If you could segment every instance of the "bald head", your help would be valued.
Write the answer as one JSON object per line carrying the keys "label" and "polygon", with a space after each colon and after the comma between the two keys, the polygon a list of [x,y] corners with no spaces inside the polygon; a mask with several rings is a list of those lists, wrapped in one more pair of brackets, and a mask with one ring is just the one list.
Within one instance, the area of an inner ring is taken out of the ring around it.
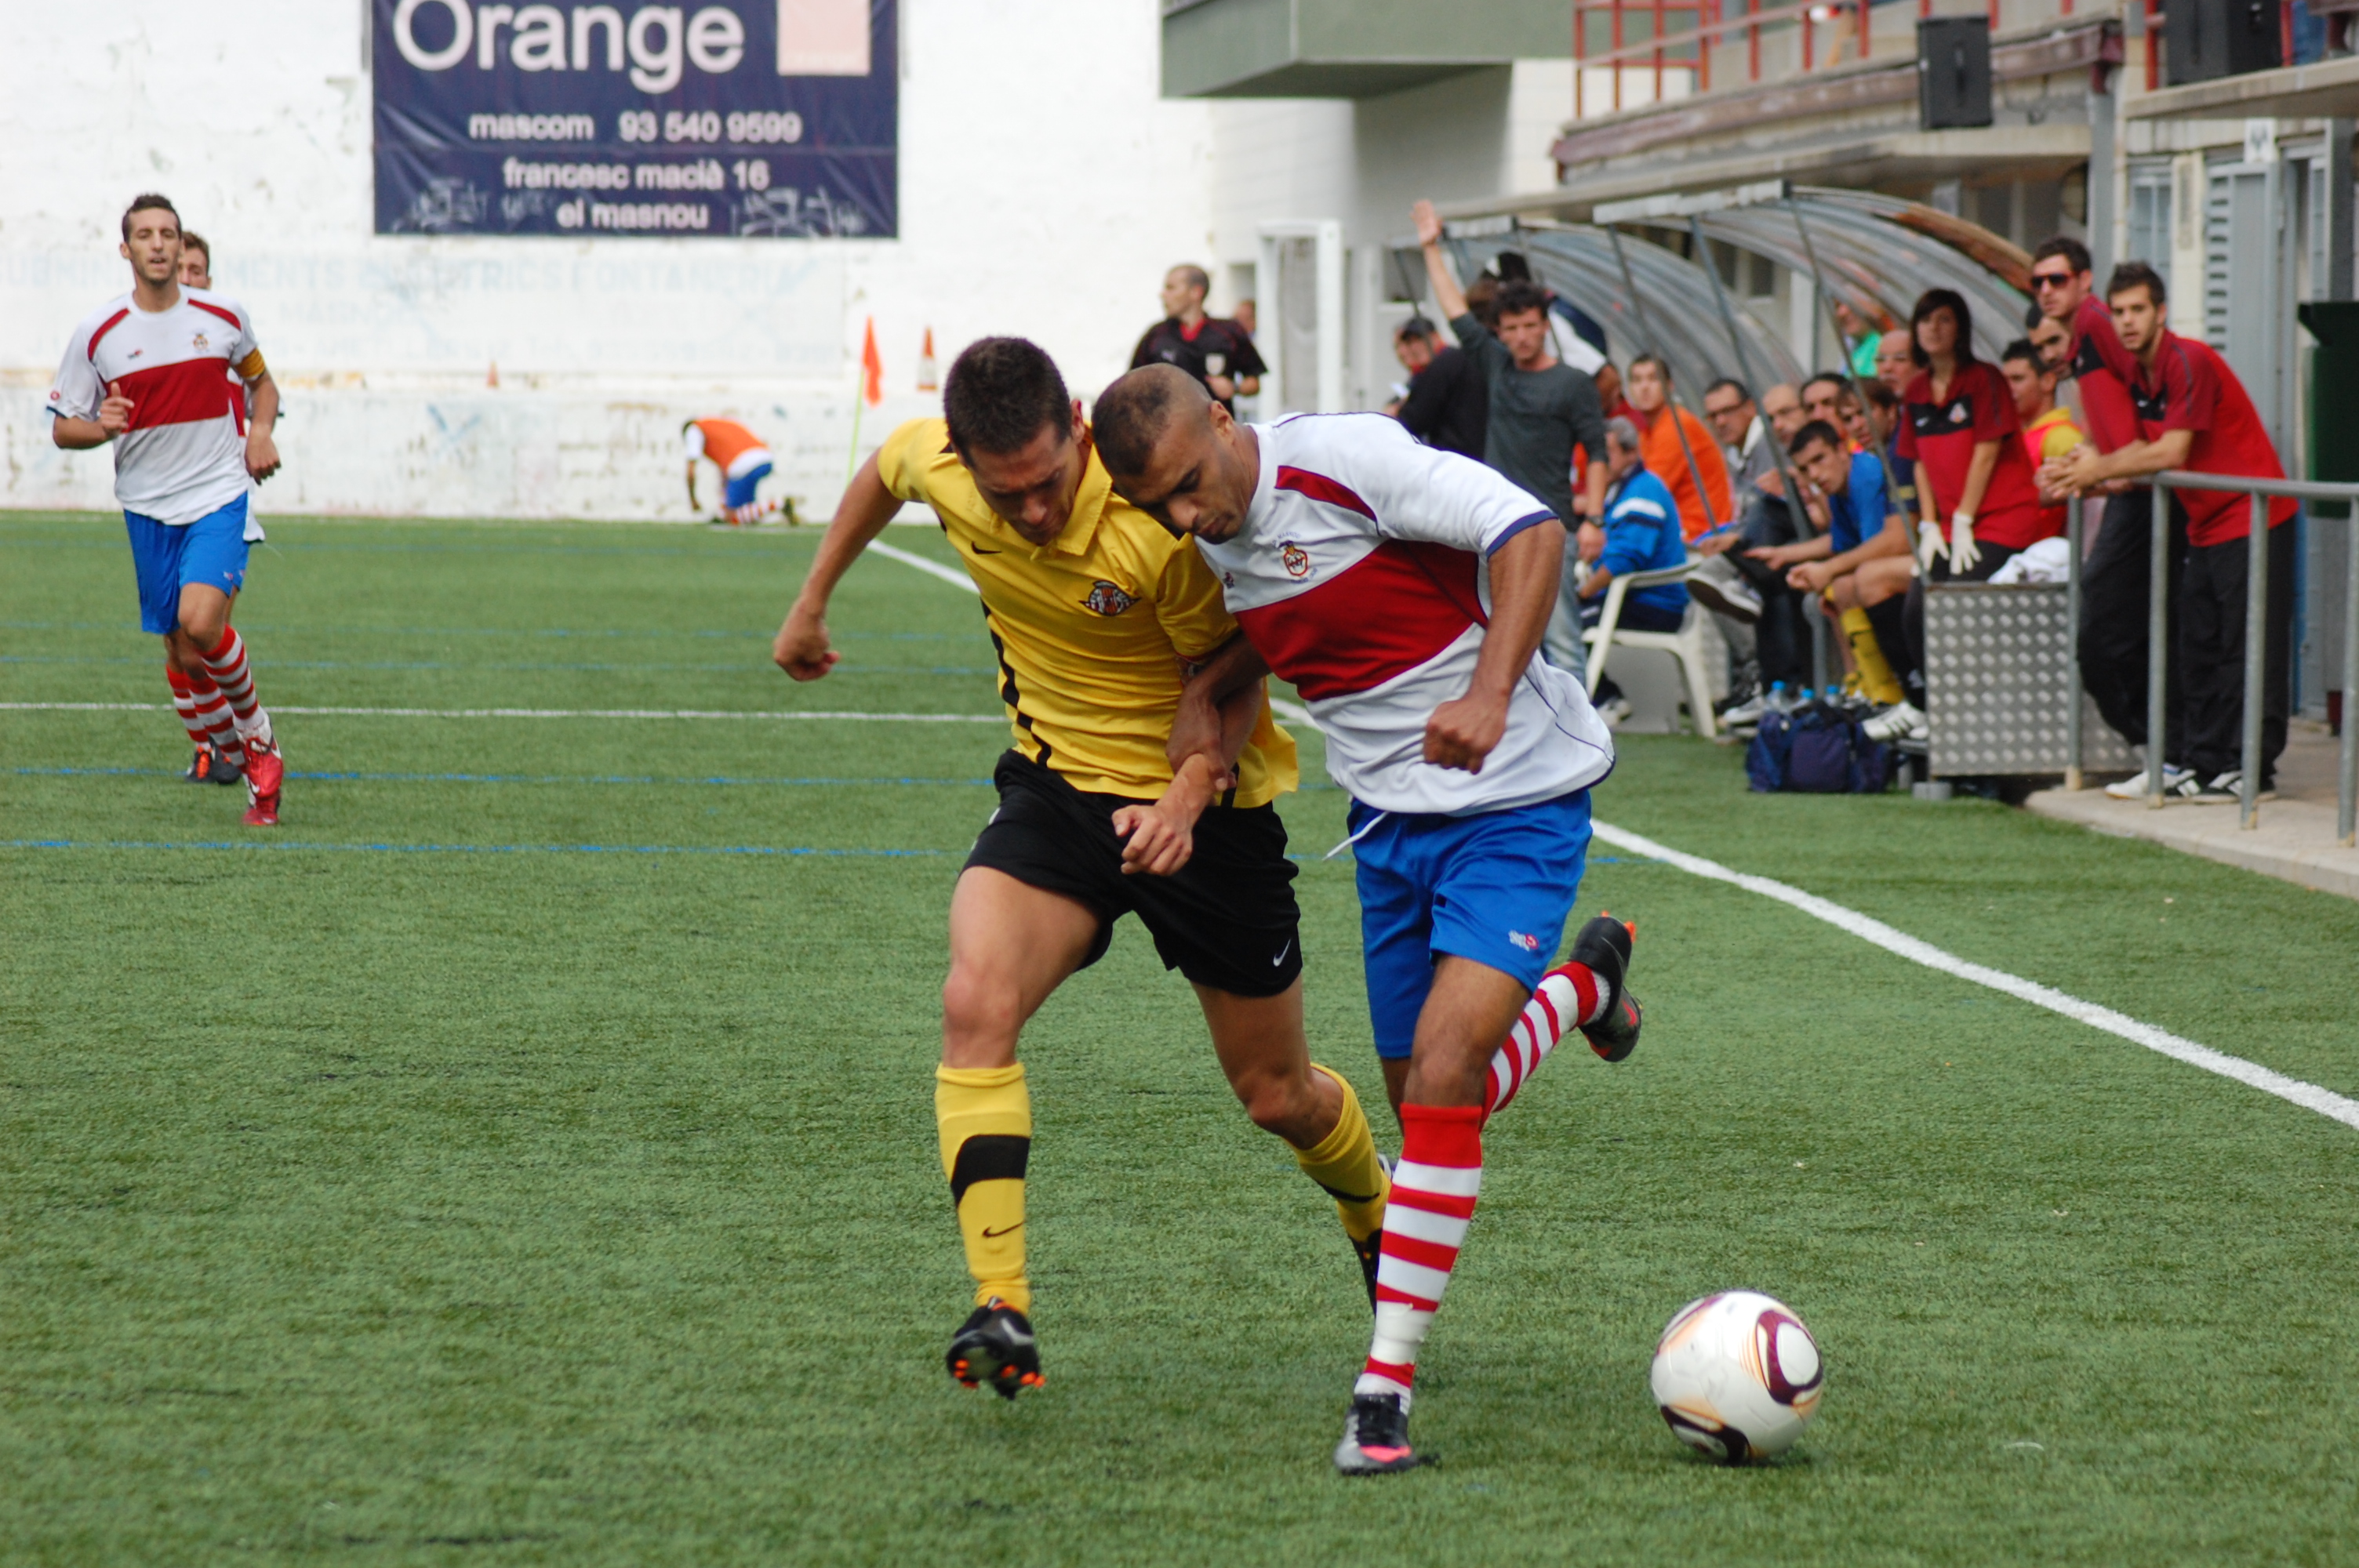
{"label": "bald head", "polygon": [[1215,541],[1232,537],[1243,525],[1259,478],[1258,443],[1250,430],[1241,425],[1192,377],[1170,364],[1153,364],[1129,372],[1106,387],[1093,409],[1093,436],[1116,492],[1176,534],[1199,535]]}
{"label": "bald head", "polygon": [[1093,429],[1100,452],[1110,472],[1122,475],[1142,472],[1177,415],[1189,412],[1201,420],[1212,398],[1199,381],[1172,364],[1158,363],[1138,368],[1116,379],[1101,395],[1093,412]]}

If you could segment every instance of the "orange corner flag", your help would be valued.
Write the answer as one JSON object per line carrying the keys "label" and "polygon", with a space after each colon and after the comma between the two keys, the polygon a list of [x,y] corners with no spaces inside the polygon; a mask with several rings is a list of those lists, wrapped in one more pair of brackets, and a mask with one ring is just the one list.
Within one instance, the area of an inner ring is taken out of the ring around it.
{"label": "orange corner flag", "polygon": [[862,357],[863,375],[862,396],[869,406],[878,406],[883,400],[883,368],[875,331],[873,316],[866,322]]}

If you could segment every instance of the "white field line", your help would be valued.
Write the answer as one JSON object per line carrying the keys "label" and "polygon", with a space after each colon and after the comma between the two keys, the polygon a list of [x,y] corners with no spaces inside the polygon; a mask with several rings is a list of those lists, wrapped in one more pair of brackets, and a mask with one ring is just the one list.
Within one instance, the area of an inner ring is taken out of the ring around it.
{"label": "white field line", "polygon": [[1963,959],[1866,915],[1777,881],[1741,872],[1598,821],[1593,826],[1596,837],[1622,849],[1656,859],[1699,877],[1726,882],[1786,904],[1913,962],[2022,1000],[2187,1064],[2246,1085],[2350,1126],[2359,1129],[2359,1101],[2203,1045],[2049,987]]}
{"label": "white field line", "polygon": [[969,576],[958,568],[944,566],[921,555],[873,540],[866,547],[868,551],[914,568],[950,584],[979,594],[979,589]]}
{"label": "white field line", "polygon": [[[553,709],[510,708],[454,708],[289,706],[272,704],[269,712],[285,715],[473,719],[548,719],[725,720],[837,720],[884,722],[1006,724],[1005,715],[824,710]],[[104,711],[144,712],[168,711],[165,704],[73,702],[0,702],[0,711]]]}

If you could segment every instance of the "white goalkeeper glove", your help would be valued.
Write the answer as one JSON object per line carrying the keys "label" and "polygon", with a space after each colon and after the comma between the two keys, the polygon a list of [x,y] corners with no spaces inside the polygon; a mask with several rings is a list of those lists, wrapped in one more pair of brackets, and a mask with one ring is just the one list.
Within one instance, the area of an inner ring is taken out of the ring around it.
{"label": "white goalkeeper glove", "polygon": [[1929,575],[1935,559],[1946,554],[1945,542],[1940,526],[1930,522],[1920,522],[1919,525],[1917,554],[1920,569]]}
{"label": "white goalkeeper glove", "polygon": [[1962,575],[1972,570],[1980,559],[1981,554],[1975,543],[1973,533],[1973,516],[1960,510],[1951,517],[1949,557],[1951,575]]}

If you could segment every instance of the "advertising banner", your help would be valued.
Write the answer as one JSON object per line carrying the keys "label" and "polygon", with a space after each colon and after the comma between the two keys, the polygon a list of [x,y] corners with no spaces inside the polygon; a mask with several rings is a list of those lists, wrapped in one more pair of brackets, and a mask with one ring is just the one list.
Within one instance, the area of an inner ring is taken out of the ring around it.
{"label": "advertising banner", "polygon": [[469,0],[372,0],[375,229],[378,233],[632,236],[889,237],[897,233],[897,22],[896,0],[732,0],[702,5],[495,5]]}

